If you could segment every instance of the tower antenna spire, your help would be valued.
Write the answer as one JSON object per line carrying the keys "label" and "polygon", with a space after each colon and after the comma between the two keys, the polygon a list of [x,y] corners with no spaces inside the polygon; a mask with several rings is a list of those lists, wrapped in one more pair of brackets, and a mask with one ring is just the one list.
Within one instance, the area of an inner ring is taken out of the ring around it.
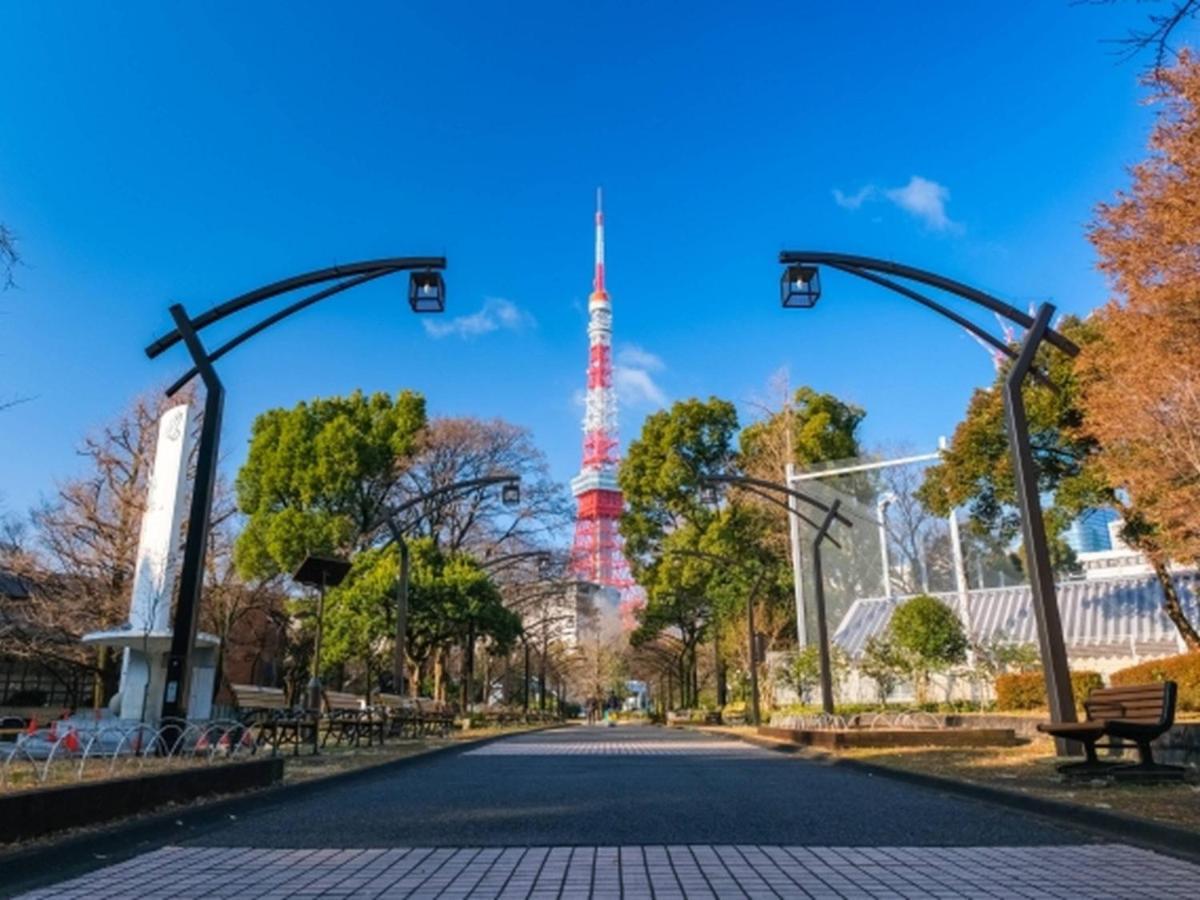
{"label": "tower antenna spire", "polygon": [[596,295],[605,295],[605,285],[604,270],[605,266],[604,253],[604,224],[602,202],[602,188],[597,186],[596,197],[595,228],[595,269],[593,290]]}

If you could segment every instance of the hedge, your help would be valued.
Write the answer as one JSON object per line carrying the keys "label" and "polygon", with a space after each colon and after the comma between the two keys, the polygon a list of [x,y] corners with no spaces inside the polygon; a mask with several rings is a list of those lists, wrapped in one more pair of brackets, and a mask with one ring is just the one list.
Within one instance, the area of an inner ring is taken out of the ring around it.
{"label": "hedge", "polygon": [[1110,681],[1115,685],[1126,685],[1171,680],[1176,682],[1178,687],[1177,709],[1183,711],[1200,711],[1200,651],[1145,662],[1114,672]]}
{"label": "hedge", "polygon": [[[1004,710],[1022,710],[1043,709],[1048,706],[1043,672],[1038,670],[1027,672],[1003,674],[996,678],[995,685],[997,700],[997,708]],[[1103,687],[1103,680],[1099,673],[1093,671],[1081,670],[1071,672],[1072,689],[1077,704],[1081,703],[1092,690]]]}

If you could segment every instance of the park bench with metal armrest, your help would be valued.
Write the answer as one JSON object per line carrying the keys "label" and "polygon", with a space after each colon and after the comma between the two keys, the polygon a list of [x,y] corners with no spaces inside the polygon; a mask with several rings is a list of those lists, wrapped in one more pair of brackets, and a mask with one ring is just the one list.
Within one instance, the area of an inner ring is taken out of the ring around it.
{"label": "park bench with metal armrest", "polygon": [[447,735],[454,724],[454,715],[452,711],[446,704],[431,698],[417,697],[416,701],[419,713],[419,723],[422,733]]}
{"label": "park bench with metal armrest", "polygon": [[416,701],[412,698],[394,694],[381,693],[376,696],[377,705],[386,714],[386,735],[403,738],[408,737],[415,738],[419,736],[421,731],[421,717]]}
{"label": "park bench with metal armrest", "polygon": [[377,735],[381,743],[383,739],[382,720],[367,705],[364,697],[352,693],[335,691],[324,691],[326,731],[322,743],[323,747],[332,735],[338,745],[344,742],[351,742],[358,747],[365,736],[369,747]]}
{"label": "park bench with metal armrest", "polygon": [[[1082,762],[1060,765],[1059,772],[1072,776],[1109,775],[1121,779],[1181,778],[1184,771],[1181,767],[1154,763],[1151,742],[1171,728],[1174,722],[1177,692],[1176,682],[1167,682],[1094,689],[1084,703],[1086,721],[1073,723],[1041,723],[1038,731],[1084,744],[1086,760]],[[1097,759],[1096,748],[1127,749],[1130,745],[1125,741],[1132,741],[1139,751],[1139,763],[1133,764]],[[1104,736],[1111,739],[1107,744],[1098,743]]]}
{"label": "park bench with metal armrest", "polygon": [[261,745],[269,745],[274,753],[283,745],[292,745],[294,755],[298,755],[301,746],[311,747],[316,753],[317,745],[318,717],[313,712],[294,708],[288,703],[286,695],[282,689],[254,685],[232,684],[232,690],[242,723],[257,730],[256,742]]}

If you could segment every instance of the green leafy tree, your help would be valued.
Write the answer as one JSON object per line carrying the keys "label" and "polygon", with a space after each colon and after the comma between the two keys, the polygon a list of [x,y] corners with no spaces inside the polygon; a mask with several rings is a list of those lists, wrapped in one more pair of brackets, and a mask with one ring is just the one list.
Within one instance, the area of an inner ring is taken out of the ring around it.
{"label": "green leafy tree", "polygon": [[908,659],[919,702],[924,702],[931,675],[965,661],[968,643],[961,622],[955,612],[947,605],[928,595],[919,595],[902,603],[894,610],[888,629],[888,637],[895,649]]}
{"label": "green leafy tree", "polygon": [[868,638],[858,665],[859,671],[876,683],[880,705],[886,705],[890,697],[902,679],[910,670],[909,660],[896,646],[890,635],[886,633]]}
{"label": "green leafy tree", "polygon": [[618,479],[625,501],[625,509],[620,522],[620,531],[625,541],[625,550],[635,577],[641,582],[658,563],[665,537],[687,521],[703,523],[710,515],[702,502],[700,482],[705,475],[725,472],[731,457],[739,422],[733,403],[713,397],[705,401],[694,399],[676,402],[670,409],[654,413],[646,418],[640,436],[632,442],[620,467]]}
{"label": "green leafy tree", "polygon": [[[937,515],[946,516],[955,508],[966,504],[974,528],[1009,541],[1020,535],[1020,520],[1005,420],[1002,388],[1006,372],[1001,371],[990,388],[976,390],[941,462],[928,468],[918,494],[922,502]],[[1112,492],[1088,463],[1095,449],[1094,443],[1076,434],[1082,415],[1078,406],[1078,385],[1071,359],[1047,344],[1040,352],[1036,364],[1048,374],[1055,390],[1030,381],[1024,390],[1030,427],[1031,444],[1039,475],[1039,489],[1056,500],[1045,511],[1048,533],[1054,538],[1051,549],[1055,567],[1062,570],[1073,567],[1073,554],[1059,535],[1080,510],[1112,502]],[[1077,342],[1084,343],[1092,339],[1093,330],[1087,323],[1069,318],[1058,329]]]}
{"label": "green leafy tree", "polygon": [[331,667],[353,663],[362,664],[363,682],[368,691],[373,689],[376,675],[388,668],[395,629],[394,616],[398,563],[395,553],[378,547],[360,553],[355,557],[351,571],[343,583],[328,593],[324,620],[322,663]]}
{"label": "green leafy tree", "polygon": [[393,398],[382,392],[368,396],[357,391],[348,396],[320,399],[261,414],[253,423],[249,454],[236,480],[238,506],[248,519],[234,551],[238,569],[249,578],[291,572],[307,554],[316,552],[350,554],[376,544],[385,534],[381,519],[416,448],[418,436],[425,423],[425,404],[421,395],[405,391]]}
{"label": "green leafy tree", "polygon": [[443,552],[429,537],[410,544],[411,563],[409,630],[407,649],[413,664],[409,669],[414,694],[419,684],[420,672],[435,655],[457,645],[463,647],[465,654],[465,683],[472,679],[475,641],[488,640],[494,653],[506,653],[522,633],[521,619],[504,605],[498,588],[476,560],[466,554]]}
{"label": "green leafy tree", "polygon": [[790,461],[802,469],[818,463],[851,458],[861,453],[858,430],[866,414],[860,407],[846,403],[832,394],[819,392],[807,385],[796,389],[786,407],[745,428],[739,437],[741,463],[744,470],[774,480],[778,479],[785,463]]}
{"label": "green leafy tree", "polygon": [[[1047,344],[1042,347],[1035,364],[1045,372],[1053,388],[1029,380],[1024,389],[1032,449],[1039,476],[1039,490],[1054,497],[1045,514],[1048,534],[1052,536],[1052,560],[1059,571],[1071,570],[1075,557],[1060,535],[1075,517],[1089,509],[1110,506],[1122,515],[1124,540],[1147,554],[1164,594],[1164,610],[1188,646],[1200,649],[1200,635],[1187,619],[1166,560],[1157,543],[1154,528],[1134,503],[1109,480],[1100,464],[1101,446],[1087,428],[1079,368],[1073,360]],[[928,469],[917,496],[935,515],[946,516],[956,507],[967,505],[972,528],[1007,543],[1018,535],[1020,526],[1008,439],[1004,419],[1001,371],[990,388],[976,391],[941,461]],[[1098,338],[1098,323],[1068,318],[1061,323],[1058,330],[1084,348],[1085,358]]]}

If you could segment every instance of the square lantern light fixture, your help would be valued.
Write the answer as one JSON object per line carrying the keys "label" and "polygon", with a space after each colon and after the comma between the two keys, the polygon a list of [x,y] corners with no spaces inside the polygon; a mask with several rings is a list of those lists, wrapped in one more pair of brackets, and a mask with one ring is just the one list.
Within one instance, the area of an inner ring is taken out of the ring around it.
{"label": "square lantern light fixture", "polygon": [[521,496],[519,483],[515,481],[503,483],[501,490],[501,500],[503,504],[508,507],[514,507],[520,504]]}
{"label": "square lantern light fixture", "polygon": [[442,313],[445,308],[445,285],[441,272],[436,270],[424,270],[410,273],[409,294],[409,303],[414,313]]}
{"label": "square lantern light fixture", "polygon": [[819,271],[816,266],[801,264],[791,264],[786,267],[781,278],[781,299],[783,308],[813,308],[821,294]]}

